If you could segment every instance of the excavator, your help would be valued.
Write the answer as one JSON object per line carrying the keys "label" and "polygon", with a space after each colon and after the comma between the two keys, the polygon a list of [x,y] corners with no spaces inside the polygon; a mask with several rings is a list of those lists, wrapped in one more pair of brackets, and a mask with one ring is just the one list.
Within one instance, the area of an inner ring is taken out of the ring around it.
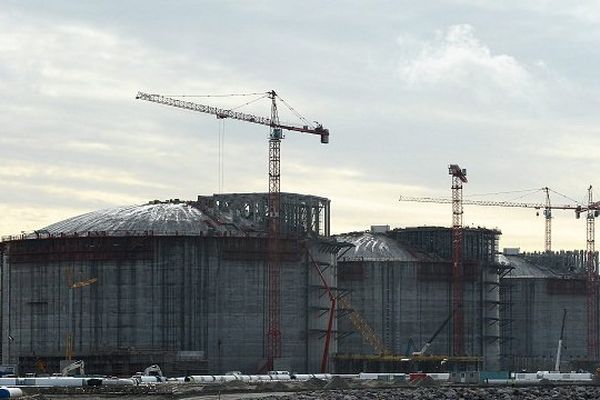
{"label": "excavator", "polygon": [[161,369],[157,364],[153,364],[146,368],[143,373],[144,376],[154,376],[162,378],[163,374]]}
{"label": "excavator", "polygon": [[457,308],[456,306],[450,313],[449,315],[430,338],[423,346],[420,350],[412,353],[412,356],[416,357],[420,356],[424,356],[428,354],[427,353],[432,343],[441,332],[451,319],[453,316],[454,312]]}
{"label": "excavator", "polygon": [[67,376],[71,375],[74,371],[79,371],[79,375],[81,376],[85,375],[85,364],[83,360],[77,360],[65,366],[61,371],[61,375],[63,376]]}

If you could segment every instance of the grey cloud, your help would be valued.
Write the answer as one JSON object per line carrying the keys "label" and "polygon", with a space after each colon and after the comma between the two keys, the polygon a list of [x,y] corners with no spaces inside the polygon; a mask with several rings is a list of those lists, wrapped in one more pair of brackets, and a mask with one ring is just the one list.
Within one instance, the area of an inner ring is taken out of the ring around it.
{"label": "grey cloud", "polygon": [[[376,218],[399,224],[431,222],[430,216],[404,213],[392,198],[392,192],[410,188],[441,195],[449,191],[445,164],[457,161],[469,169],[472,180],[466,190],[484,192],[549,184],[573,194],[585,189],[596,177],[594,157],[568,157],[587,150],[584,144],[596,135],[599,56],[592,50],[600,36],[600,31],[591,21],[597,9],[589,4],[572,12],[554,1],[549,6],[466,1],[439,2],[377,1],[336,3],[308,2],[133,1],[121,2],[40,1],[4,1],[0,6],[0,103],[0,155],[7,164],[50,166],[57,171],[50,182],[65,193],[48,193],[45,174],[2,178],[13,190],[0,199],[17,216],[16,204],[34,205],[37,199],[47,199],[49,208],[94,209],[122,200],[187,197],[216,190],[218,123],[211,117],[134,101],[136,90],[173,93],[228,93],[275,89],[302,113],[325,124],[331,131],[331,145],[323,146],[308,137],[289,134],[283,145],[283,189],[304,190],[335,199],[336,218],[346,230],[370,220],[374,208],[385,211]],[[267,130],[230,121],[226,122],[226,190],[266,190]],[[146,186],[95,180],[87,182],[59,171],[72,168],[87,171],[124,171],[131,182],[147,182]],[[247,108],[253,113],[268,114],[268,104]],[[369,193],[349,193],[347,187],[353,184]],[[449,38],[453,25],[473,28],[456,32]],[[360,171],[357,176],[339,173],[335,171]],[[570,140],[581,145],[571,147],[563,144]],[[310,170],[295,171],[306,164]]]}

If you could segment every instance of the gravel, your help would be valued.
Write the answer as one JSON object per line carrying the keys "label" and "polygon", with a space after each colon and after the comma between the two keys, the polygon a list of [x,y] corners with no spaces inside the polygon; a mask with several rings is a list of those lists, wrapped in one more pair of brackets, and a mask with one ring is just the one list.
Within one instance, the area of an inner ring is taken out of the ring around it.
{"label": "gravel", "polygon": [[360,400],[364,399],[375,400],[383,399],[389,400],[477,400],[498,399],[502,400],[523,399],[557,399],[561,400],[600,399],[600,386],[571,386],[559,387],[554,386],[548,387],[542,386],[526,387],[432,387],[381,389],[375,390],[368,389],[352,390],[339,390],[319,391],[296,393],[284,396],[269,396],[264,399],[277,400],[310,400],[314,399],[331,400]]}
{"label": "gravel", "polygon": [[28,390],[22,400],[44,400],[67,399],[72,400],[111,399],[120,398],[142,400],[210,400],[255,399],[286,400],[396,400],[478,400],[497,399],[501,400],[524,399],[546,399],[569,400],[600,399],[600,385],[557,384],[549,383],[541,385],[515,386],[462,386],[436,382],[406,383],[395,383],[379,381],[352,381],[339,378],[327,382],[316,379],[306,382],[272,382],[268,384],[253,385],[243,384],[205,385],[185,384],[164,384],[141,387],[129,387],[117,389],[108,387],[80,388],[60,388]]}

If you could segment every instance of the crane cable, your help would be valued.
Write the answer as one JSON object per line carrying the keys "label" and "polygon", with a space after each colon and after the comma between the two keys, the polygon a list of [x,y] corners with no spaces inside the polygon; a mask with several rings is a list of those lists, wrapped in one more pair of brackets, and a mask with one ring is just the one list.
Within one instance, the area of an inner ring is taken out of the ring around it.
{"label": "crane cable", "polygon": [[493,195],[506,194],[515,194],[519,193],[520,195],[510,199],[503,200],[501,201],[508,202],[513,202],[521,199],[532,194],[539,193],[545,189],[537,188],[535,189],[529,189],[509,191],[504,191],[487,193],[475,194],[469,195],[470,198],[473,197]]}
{"label": "crane cable", "polygon": [[524,194],[520,196],[518,196],[512,199],[506,200],[509,201],[516,201],[521,199],[529,195],[530,194],[534,193],[538,193],[544,190],[539,188],[537,192],[527,193]]}
{"label": "crane cable", "polygon": [[[239,97],[252,96],[262,96],[258,98],[230,109],[229,108],[229,112],[255,102],[269,96],[272,92],[254,92],[250,93],[240,93],[218,94],[165,94],[161,96],[168,97],[179,97],[184,98],[188,97],[191,98],[195,97],[210,98]],[[300,113],[280,96],[277,93],[277,98],[298,118],[302,121],[308,126],[315,127],[315,123],[310,121]]]}
{"label": "crane cable", "polygon": [[550,189],[548,190],[564,198],[574,202],[577,204],[581,204],[586,202],[581,202],[563,194],[552,189]]}
{"label": "crane cable", "polygon": [[[509,200],[502,200],[505,201],[514,202],[528,195],[536,193],[545,191],[546,188],[541,188],[539,189],[518,190],[512,191],[506,191],[489,193],[473,194],[468,197],[472,197],[492,195],[504,194],[517,193],[524,193],[521,195],[516,197]],[[583,203],[563,194],[552,189],[548,188],[549,192],[553,193],[577,204],[581,204]]]}
{"label": "crane cable", "polygon": [[526,192],[530,193],[534,193],[543,190],[539,188],[535,188],[533,189],[526,189],[520,190],[506,191],[494,192],[484,193],[474,194],[470,194],[469,197],[484,196],[493,195],[504,194],[521,193]]}
{"label": "crane cable", "polygon": [[229,109],[229,111],[232,111],[248,105],[258,101],[269,96],[266,94],[262,96],[255,99],[242,104],[235,107]]}
{"label": "crane cable", "polygon": [[285,106],[301,120],[309,126],[315,127],[313,126],[315,125],[306,119],[308,118],[306,118],[297,111],[288,103],[282,98],[278,95],[277,96]]}

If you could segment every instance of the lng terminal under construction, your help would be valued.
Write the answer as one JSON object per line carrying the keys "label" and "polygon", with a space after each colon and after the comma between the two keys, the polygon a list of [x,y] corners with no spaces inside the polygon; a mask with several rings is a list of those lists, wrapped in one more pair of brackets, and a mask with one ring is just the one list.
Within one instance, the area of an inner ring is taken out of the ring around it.
{"label": "lng terminal under construction", "polygon": [[[269,388],[286,392],[302,381],[302,390],[405,387],[474,384],[530,385],[541,382],[568,383],[594,384],[598,358],[598,255],[594,247],[594,222],[600,206],[593,201],[590,186],[588,204],[558,206],[549,204],[502,203],[479,205],[536,208],[546,215],[546,247],[544,252],[526,253],[516,248],[499,249],[501,230],[463,226],[462,185],[467,182],[467,172],[456,164],[449,165],[452,195],[450,199],[413,198],[404,200],[449,203],[452,207],[452,226],[422,226],[395,228],[376,224],[368,230],[332,235],[331,216],[335,205],[322,196],[280,192],[280,145],[284,130],[317,135],[323,144],[329,143],[329,131],[319,124],[288,125],[279,123],[275,91],[264,94],[273,102],[270,119],[140,92],[136,98],[165,105],[269,126],[269,192],[203,195],[188,200],[172,199],[88,212],[26,233],[3,237],[0,243],[1,298],[1,384],[18,387],[121,387],[163,384],[180,389],[187,383],[230,391]],[[587,249],[559,252],[551,249],[551,211],[558,208],[571,210],[587,219]],[[73,378],[68,366],[76,364],[94,377]],[[68,368],[62,377],[51,376]]]}

